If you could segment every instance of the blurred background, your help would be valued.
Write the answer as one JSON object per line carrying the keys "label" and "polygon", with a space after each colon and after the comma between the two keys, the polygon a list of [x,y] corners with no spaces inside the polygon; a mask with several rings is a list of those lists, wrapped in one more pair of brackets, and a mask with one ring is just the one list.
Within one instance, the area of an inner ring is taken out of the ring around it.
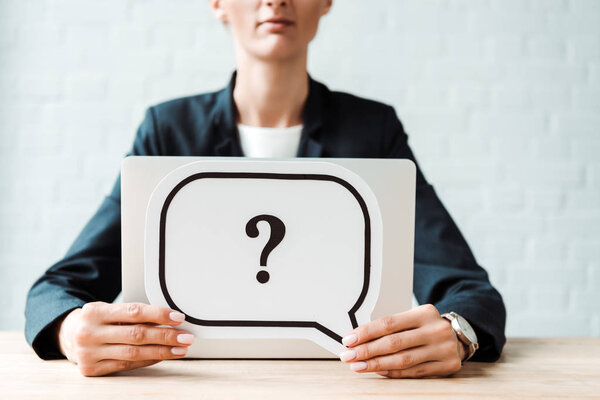
{"label": "blurred background", "polygon": [[[427,179],[431,182],[468,241],[476,257],[503,296],[508,310],[508,336],[600,336],[600,0],[335,0],[330,14],[324,17],[309,54],[309,74],[331,88],[393,104],[409,136],[409,142]],[[0,315],[0,330],[23,330],[25,297],[33,281],[61,258],[112,187],[124,155],[129,151],[146,107],[172,98],[221,89],[226,85],[235,66],[231,36],[212,15],[207,0],[0,0]]]}

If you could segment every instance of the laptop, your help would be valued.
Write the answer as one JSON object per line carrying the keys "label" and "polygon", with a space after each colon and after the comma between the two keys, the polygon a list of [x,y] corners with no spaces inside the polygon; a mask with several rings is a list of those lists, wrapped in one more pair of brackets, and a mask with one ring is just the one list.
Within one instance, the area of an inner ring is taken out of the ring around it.
{"label": "laptop", "polygon": [[316,158],[267,159],[239,157],[130,156],[123,160],[121,169],[122,301],[155,304],[183,311],[187,320],[177,327],[191,331],[196,337],[184,358],[338,359],[341,337],[353,328],[370,320],[408,310],[412,304],[416,168],[413,162],[406,159]]}

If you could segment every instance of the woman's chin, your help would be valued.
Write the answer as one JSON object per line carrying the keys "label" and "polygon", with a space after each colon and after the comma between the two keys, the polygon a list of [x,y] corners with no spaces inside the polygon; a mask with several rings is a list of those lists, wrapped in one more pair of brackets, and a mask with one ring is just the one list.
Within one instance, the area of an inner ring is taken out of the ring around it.
{"label": "woman's chin", "polygon": [[301,46],[288,38],[284,37],[271,37],[264,40],[259,49],[258,47],[254,53],[256,57],[262,60],[266,60],[281,61],[296,58],[300,55],[302,55]]}
{"label": "woman's chin", "polygon": [[264,61],[285,61],[297,59],[298,57],[302,56],[302,52],[299,52],[298,49],[291,49],[287,48],[285,49],[271,49],[268,51],[264,51],[257,55],[257,59],[258,58]]}

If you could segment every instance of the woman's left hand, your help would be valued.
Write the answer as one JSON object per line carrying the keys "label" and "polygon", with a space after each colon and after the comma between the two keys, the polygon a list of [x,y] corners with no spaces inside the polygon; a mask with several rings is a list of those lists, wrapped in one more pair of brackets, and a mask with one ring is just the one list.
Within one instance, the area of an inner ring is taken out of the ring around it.
{"label": "woman's left hand", "polygon": [[375,372],[383,376],[394,378],[408,378],[442,376],[452,375],[461,369],[461,361],[465,355],[465,349],[453,330],[449,321],[441,317],[436,307],[430,304],[426,304],[404,312],[381,318],[358,327],[349,334],[343,338],[343,344],[350,348],[340,354],[341,361],[351,363],[350,368],[357,372]]}

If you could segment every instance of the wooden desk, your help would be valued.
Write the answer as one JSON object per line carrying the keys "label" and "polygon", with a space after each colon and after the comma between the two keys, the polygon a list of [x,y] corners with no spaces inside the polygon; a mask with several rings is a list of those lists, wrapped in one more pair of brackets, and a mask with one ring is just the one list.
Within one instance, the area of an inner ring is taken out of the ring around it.
{"label": "wooden desk", "polygon": [[310,399],[378,399],[399,398],[436,399],[445,398],[468,399],[479,398],[510,399],[553,398],[600,399],[600,338],[550,339],[510,339],[501,360],[495,364],[468,362],[457,375],[451,378],[403,380],[384,378],[374,374],[358,374],[349,370],[348,366],[337,361],[269,361],[207,360],[168,360],[149,367],[102,377],[82,377],[75,365],[66,360],[42,361],[25,342],[23,332],[0,332],[0,398],[13,399],[21,398],[32,399],[72,398],[81,399],[136,399],[140,398],[173,399],[185,398],[204,399]]}

